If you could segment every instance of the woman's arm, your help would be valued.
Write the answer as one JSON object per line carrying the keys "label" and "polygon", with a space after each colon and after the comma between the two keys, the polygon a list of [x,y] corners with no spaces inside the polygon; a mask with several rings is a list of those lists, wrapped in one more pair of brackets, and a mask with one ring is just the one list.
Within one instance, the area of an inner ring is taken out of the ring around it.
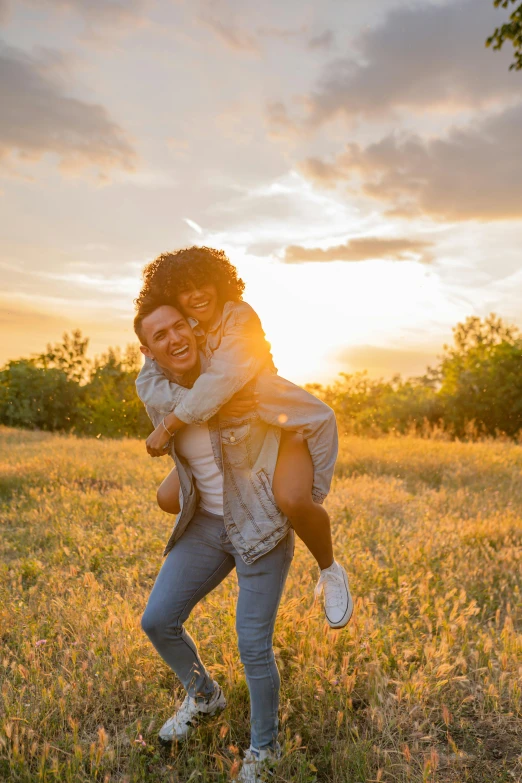
{"label": "woman's arm", "polygon": [[211,357],[209,365],[196,381],[193,386],[173,410],[175,416],[184,423],[203,423],[216,414],[229,399],[265,367],[273,367],[272,355],[258,316],[254,310],[245,302],[239,302],[225,307],[223,315],[223,330],[220,344]]}
{"label": "woman's arm", "polygon": [[191,389],[183,389],[167,379],[154,362],[150,362],[148,372],[144,367],[136,383],[138,394],[145,403],[165,412],[165,423],[172,433],[185,423],[203,423],[212,417],[240,389],[266,367],[273,367],[270,345],[267,341],[258,316],[247,303],[239,302],[225,308],[223,315],[223,333],[220,345],[212,355],[208,366],[196,381]]}
{"label": "woman's arm", "polygon": [[[246,386],[238,392],[226,403],[221,407],[219,412],[221,416],[227,419],[240,419],[254,412],[259,400],[259,396],[257,392]],[[171,436],[175,432],[172,428],[172,420],[177,418],[171,413],[164,416],[160,416],[161,420],[154,431],[149,435],[146,441],[147,452],[153,457],[161,457],[165,455]]]}
{"label": "woman's arm", "polygon": [[145,362],[136,380],[136,391],[141,401],[147,406],[151,407],[165,415],[172,411],[182,400],[190,390],[175,383],[169,380],[156,362],[148,357],[146,357]]}

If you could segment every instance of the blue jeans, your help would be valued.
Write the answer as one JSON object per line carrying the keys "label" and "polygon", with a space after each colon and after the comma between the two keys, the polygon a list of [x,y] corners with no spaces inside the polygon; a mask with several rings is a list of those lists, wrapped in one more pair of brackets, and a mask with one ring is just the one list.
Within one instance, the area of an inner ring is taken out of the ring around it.
{"label": "blue jeans", "polygon": [[221,517],[199,509],[169,554],[158,575],[142,618],[142,627],[157,651],[176,674],[187,691],[193,697],[210,695],[214,688],[214,681],[200,659],[196,645],[183,625],[195,605],[218,585],[236,567],[239,591],[236,611],[236,628],[240,655],[244,668],[251,699],[251,744],[256,748],[274,747],[277,739],[280,679],[272,647],[274,625],[282,593],[294,551],[294,534],[292,530],[268,553],[247,566],[229,540]]}

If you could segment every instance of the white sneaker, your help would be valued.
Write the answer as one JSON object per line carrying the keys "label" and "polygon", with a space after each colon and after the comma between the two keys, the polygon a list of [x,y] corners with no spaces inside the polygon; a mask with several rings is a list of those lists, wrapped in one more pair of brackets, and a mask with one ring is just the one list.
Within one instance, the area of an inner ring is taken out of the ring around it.
{"label": "white sneaker", "polygon": [[215,689],[213,694],[208,699],[198,698],[197,700],[187,694],[179,710],[170,718],[166,722],[159,731],[159,739],[162,744],[168,744],[174,740],[182,741],[189,735],[202,719],[213,716],[225,709],[226,705],[226,699],[220,686],[215,682]]}
{"label": "white sneaker", "polygon": [[350,593],[346,571],[341,565],[335,561],[328,569],[322,570],[320,577],[315,589],[315,596],[317,599],[323,590],[324,592],[324,606],[325,614],[328,624],[333,628],[343,628],[349,621],[353,612],[353,600]]}
{"label": "white sneaker", "polygon": [[251,746],[246,752],[243,764],[236,781],[243,783],[264,783],[274,777],[272,768],[277,760],[281,757],[281,751],[278,745],[276,750],[268,749],[257,750]]}

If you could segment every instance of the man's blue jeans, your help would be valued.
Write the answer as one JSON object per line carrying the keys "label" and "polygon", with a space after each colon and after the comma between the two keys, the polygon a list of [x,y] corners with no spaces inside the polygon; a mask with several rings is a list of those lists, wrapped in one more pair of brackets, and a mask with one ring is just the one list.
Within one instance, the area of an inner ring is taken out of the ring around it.
{"label": "man's blue jeans", "polygon": [[211,695],[214,687],[213,679],[200,660],[196,645],[183,625],[195,605],[221,582],[236,567],[239,589],[236,613],[236,626],[240,656],[244,667],[251,700],[251,744],[258,749],[274,746],[277,739],[280,678],[274,656],[272,642],[275,619],[294,550],[294,534],[292,529],[272,550],[249,565],[245,564],[230,542],[222,518],[199,509],[169,554],[158,575],[142,619],[143,629],[160,655],[176,674],[189,694],[194,697]]}

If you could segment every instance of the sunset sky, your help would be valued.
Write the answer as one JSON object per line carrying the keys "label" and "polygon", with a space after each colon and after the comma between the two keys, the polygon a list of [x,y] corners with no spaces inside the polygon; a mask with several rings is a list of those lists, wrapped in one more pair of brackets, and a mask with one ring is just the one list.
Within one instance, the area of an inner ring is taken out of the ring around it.
{"label": "sunset sky", "polygon": [[2,273],[0,363],[45,349],[46,343],[77,327],[90,337],[90,355],[134,341],[131,323],[143,265],[163,251],[199,243],[225,249],[247,283],[245,298],[259,312],[281,373],[296,382],[331,380],[338,372],[368,368],[372,375],[420,374],[451,338],[451,327],[468,315],[494,312],[522,326],[522,73],[508,70],[513,50],[486,50],[484,40],[509,15],[489,0],[433,2],[426,0],[289,0],[285,2],[241,0],[0,0],[0,269]]}

